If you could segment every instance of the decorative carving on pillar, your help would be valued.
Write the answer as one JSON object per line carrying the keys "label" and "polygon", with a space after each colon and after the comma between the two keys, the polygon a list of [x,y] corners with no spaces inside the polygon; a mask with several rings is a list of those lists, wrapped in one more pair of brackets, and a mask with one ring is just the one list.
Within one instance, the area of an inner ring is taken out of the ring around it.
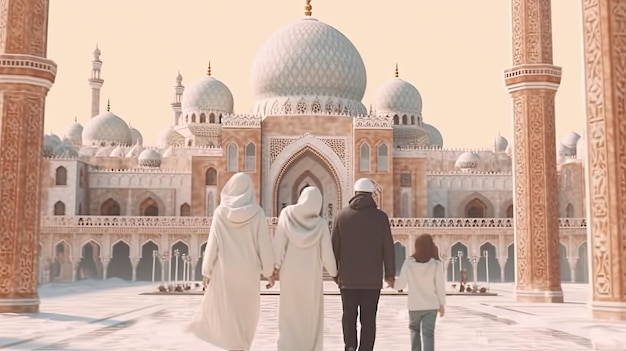
{"label": "decorative carving on pillar", "polygon": [[624,102],[626,95],[626,1],[620,0],[593,1],[583,0],[584,57],[587,110],[587,172],[590,227],[591,271],[593,289],[591,305],[594,317],[626,320],[626,260],[623,255],[626,250],[626,117]]}
{"label": "decorative carving on pillar", "polygon": [[40,198],[44,101],[48,90],[53,84],[56,72],[56,65],[45,58],[46,52],[48,0],[0,0],[0,110],[2,114],[0,121],[0,184],[0,222],[2,226],[0,233],[0,312],[37,312],[39,304],[37,293],[38,255],[40,223]]}
{"label": "decorative carving on pillar", "polygon": [[513,67],[505,72],[505,82],[513,100],[514,121],[515,193],[515,223],[517,262],[516,285],[517,300],[539,302],[563,302],[563,297],[560,282],[559,249],[558,234],[559,228],[556,189],[557,182],[554,115],[554,100],[561,78],[561,68],[552,65],[551,0],[512,0]]}

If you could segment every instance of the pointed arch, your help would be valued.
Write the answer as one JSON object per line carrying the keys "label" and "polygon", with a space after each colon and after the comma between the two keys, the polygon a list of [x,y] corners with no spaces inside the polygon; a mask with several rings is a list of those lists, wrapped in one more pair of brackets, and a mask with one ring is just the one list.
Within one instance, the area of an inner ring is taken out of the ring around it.
{"label": "pointed arch", "polygon": [[490,200],[482,194],[478,192],[475,192],[470,195],[466,197],[465,201],[460,203],[458,213],[459,217],[472,218],[489,218],[493,217],[493,206]]}
{"label": "pointed arch", "polygon": [[217,184],[217,172],[215,168],[212,167],[208,169],[207,170],[205,174],[205,185],[210,186],[216,186]]}
{"label": "pointed arch", "polygon": [[256,145],[252,142],[250,142],[246,145],[245,150],[245,162],[244,168],[245,172],[254,172],[256,169]]}
{"label": "pointed arch", "polygon": [[408,119],[406,114],[402,116],[402,123],[403,125],[407,125],[408,123]]}
{"label": "pointed arch", "polygon": [[511,204],[506,208],[506,218],[514,218],[514,206],[515,205]]}
{"label": "pointed arch", "polygon": [[157,202],[151,197],[149,197],[143,201],[140,205],[139,212],[141,216],[159,216],[159,206]]}
{"label": "pointed arch", "polygon": [[378,173],[379,172],[387,172],[389,167],[389,162],[388,147],[387,145],[383,143],[378,146],[377,168]]}
{"label": "pointed arch", "polygon": [[230,172],[238,172],[238,149],[237,145],[233,142],[232,142],[227,145],[227,171]]}
{"label": "pointed arch", "polygon": [[189,204],[185,203],[183,203],[180,207],[180,216],[190,216],[191,208]]}
{"label": "pointed arch", "polygon": [[64,166],[60,166],[56,168],[55,173],[55,185],[60,186],[61,186],[67,185],[67,170]]}
{"label": "pointed arch", "polygon": [[209,116],[209,123],[214,123],[216,122],[215,118],[215,114],[214,113],[210,113]]}
{"label": "pointed arch", "polygon": [[444,218],[446,217],[445,212],[445,208],[440,204],[438,204],[434,206],[433,211],[433,217],[436,218]]}
{"label": "pointed arch", "polygon": [[370,149],[369,145],[365,142],[361,144],[360,149],[359,156],[360,154],[359,161],[359,171],[362,172],[369,172],[370,170]]}
{"label": "pointed arch", "polygon": [[66,214],[66,208],[65,204],[61,201],[57,201],[54,205],[54,210],[53,214],[56,216],[62,216]]}
{"label": "pointed arch", "polygon": [[565,209],[565,217],[568,218],[574,218],[575,216],[574,205],[573,207],[572,203],[568,203]]}
{"label": "pointed arch", "polygon": [[118,202],[111,198],[109,198],[102,203],[100,209],[100,215],[107,216],[120,216],[121,214],[121,208]]}
{"label": "pointed arch", "polygon": [[205,113],[201,113],[200,116],[199,122],[202,123],[206,123],[206,117]]}
{"label": "pointed arch", "polygon": [[395,125],[399,125],[400,123],[399,117],[397,114],[393,116],[393,124]]}

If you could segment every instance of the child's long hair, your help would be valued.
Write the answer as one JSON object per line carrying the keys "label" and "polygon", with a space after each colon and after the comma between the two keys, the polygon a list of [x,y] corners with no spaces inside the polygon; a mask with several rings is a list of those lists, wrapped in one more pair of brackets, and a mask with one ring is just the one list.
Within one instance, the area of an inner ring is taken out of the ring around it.
{"label": "child's long hair", "polygon": [[437,246],[434,243],[432,236],[429,234],[422,234],[416,238],[415,243],[414,253],[412,256],[415,260],[417,262],[423,263],[427,262],[432,258],[439,260],[439,255]]}

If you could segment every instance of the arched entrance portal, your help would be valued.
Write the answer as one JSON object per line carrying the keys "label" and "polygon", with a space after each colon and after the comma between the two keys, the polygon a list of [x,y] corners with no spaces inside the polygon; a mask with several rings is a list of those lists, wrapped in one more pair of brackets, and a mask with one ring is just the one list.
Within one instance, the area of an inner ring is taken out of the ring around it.
{"label": "arched entrance portal", "polygon": [[322,193],[323,199],[323,207],[320,212],[324,217],[329,217],[341,207],[341,188],[337,172],[333,168],[330,162],[321,154],[316,150],[307,146],[298,151],[285,165],[278,177],[274,186],[274,199],[273,206],[274,216],[278,216],[280,212],[285,206],[293,204],[297,202],[301,190],[308,185],[318,187]]}

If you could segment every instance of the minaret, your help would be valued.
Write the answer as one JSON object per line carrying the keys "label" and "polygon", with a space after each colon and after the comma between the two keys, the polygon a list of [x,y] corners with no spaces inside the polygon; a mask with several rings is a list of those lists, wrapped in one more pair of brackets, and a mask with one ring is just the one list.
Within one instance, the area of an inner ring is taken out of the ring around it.
{"label": "minaret", "polygon": [[99,113],[100,97],[100,93],[104,80],[100,78],[100,73],[102,65],[102,61],[100,60],[100,56],[101,52],[97,45],[93,53],[94,57],[92,61],[92,69],[91,78],[87,80],[89,81],[89,85],[92,89],[91,108],[91,117],[97,116]]}
{"label": "minaret", "polygon": [[184,91],[184,87],[182,83],[183,78],[179,71],[176,78],[175,95],[174,101],[170,104],[174,113],[174,118],[173,125],[177,125],[179,121],[180,117],[182,113],[181,103],[182,99],[182,95]]}
{"label": "minaret", "polygon": [[[39,312],[38,281],[38,271],[40,255],[45,259],[51,253],[39,252],[40,235],[42,163],[45,99],[54,82],[57,69],[56,64],[47,58],[48,10],[49,1],[24,0],[20,1],[3,1],[0,21],[3,25],[0,37],[0,91],[2,95],[0,102],[0,172],[2,199],[0,206],[1,227],[0,240],[2,246],[0,258],[0,313],[35,313]],[[74,257],[68,257],[72,263],[78,264]],[[22,142],[27,134],[28,142]]]}

